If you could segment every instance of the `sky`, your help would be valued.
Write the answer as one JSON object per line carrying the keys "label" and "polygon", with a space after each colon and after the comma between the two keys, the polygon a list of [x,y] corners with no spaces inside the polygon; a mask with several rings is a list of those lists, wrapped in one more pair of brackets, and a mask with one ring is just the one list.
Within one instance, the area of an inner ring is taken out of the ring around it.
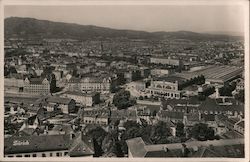
{"label": "sky", "polygon": [[197,32],[227,32],[244,33],[244,14],[242,6],[238,5],[211,5],[207,6],[203,5],[144,5],[93,5],[71,6],[32,6],[28,5],[16,6],[10,5],[12,6],[5,6],[4,11],[4,17],[30,17],[38,19],[81,24],[84,25],[93,25],[118,29],[125,29],[140,30],[152,32],[159,31],[179,31],[181,30]]}

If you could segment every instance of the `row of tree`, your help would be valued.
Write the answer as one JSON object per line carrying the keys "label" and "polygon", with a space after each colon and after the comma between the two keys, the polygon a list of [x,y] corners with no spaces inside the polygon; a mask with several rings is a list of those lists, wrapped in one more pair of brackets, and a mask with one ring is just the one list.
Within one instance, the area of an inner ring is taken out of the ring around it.
{"label": "row of tree", "polygon": [[180,83],[178,88],[180,89],[178,90],[182,90],[182,89],[195,84],[197,85],[201,85],[205,83],[205,77],[202,75],[195,77],[185,81],[186,82]]}

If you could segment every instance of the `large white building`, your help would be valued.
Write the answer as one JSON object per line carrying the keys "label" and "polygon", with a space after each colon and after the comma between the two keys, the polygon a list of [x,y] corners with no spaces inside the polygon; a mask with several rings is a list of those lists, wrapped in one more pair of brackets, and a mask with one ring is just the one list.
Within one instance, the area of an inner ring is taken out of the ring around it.
{"label": "large white building", "polygon": [[152,79],[150,87],[147,88],[146,91],[148,93],[151,95],[155,96],[159,96],[159,97],[161,96],[165,98],[174,98],[179,99],[181,96],[181,91],[178,90],[178,82],[176,81],[177,82],[161,81],[153,81]]}
{"label": "large white building", "polygon": [[36,94],[49,94],[50,92],[50,83],[47,78],[30,78],[32,79],[26,78],[24,81],[24,91],[25,93]]}
{"label": "large white building", "polygon": [[106,78],[92,77],[87,77],[85,78],[80,79],[72,78],[70,79],[67,84],[70,91],[74,91],[79,89],[83,92],[93,92],[108,93],[110,92],[111,84],[111,79],[110,77]]}

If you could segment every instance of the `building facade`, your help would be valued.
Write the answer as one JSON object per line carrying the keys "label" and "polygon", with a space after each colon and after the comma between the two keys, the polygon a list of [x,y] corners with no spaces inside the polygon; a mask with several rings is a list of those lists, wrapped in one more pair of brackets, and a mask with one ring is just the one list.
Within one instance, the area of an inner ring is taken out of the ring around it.
{"label": "building facade", "polygon": [[161,96],[165,98],[174,98],[179,99],[181,96],[181,91],[178,90],[178,83],[177,81],[173,83],[174,82],[158,81],[151,81],[151,85],[150,87],[146,89],[147,93],[149,93],[151,95],[155,96],[159,96],[159,97]]}
{"label": "building facade", "polygon": [[50,92],[50,83],[47,78],[30,78],[32,79],[26,78],[24,81],[24,92],[32,94],[49,94]]}
{"label": "building facade", "polygon": [[68,91],[61,95],[64,97],[70,98],[75,100],[77,104],[83,105],[86,106],[93,106],[94,104],[98,104],[100,101],[100,93],[96,92],[90,93],[84,93],[76,91]]}

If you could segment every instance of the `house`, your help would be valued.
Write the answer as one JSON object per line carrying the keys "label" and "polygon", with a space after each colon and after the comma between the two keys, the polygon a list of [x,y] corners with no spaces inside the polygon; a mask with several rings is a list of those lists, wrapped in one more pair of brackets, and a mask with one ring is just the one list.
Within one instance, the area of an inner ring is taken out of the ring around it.
{"label": "house", "polygon": [[89,137],[80,132],[79,133],[69,134],[46,135],[41,135],[21,136],[14,136],[7,138],[5,138],[4,143],[4,156],[7,157],[53,157],[86,156],[91,157],[94,153],[93,140]]}
{"label": "house", "polygon": [[103,110],[87,110],[82,112],[81,121],[81,123],[86,124],[91,124],[104,125],[108,125],[109,123],[110,114],[109,110],[101,109]]}
{"label": "house", "polygon": [[68,80],[67,85],[68,90],[73,91],[77,91],[75,90],[79,89],[83,92],[93,92],[108,93],[110,92],[110,88],[111,88],[112,81],[110,77],[106,78],[100,77],[86,77],[81,79],[79,78],[75,78],[73,77]]}
{"label": "house", "polygon": [[47,78],[26,78],[24,81],[24,86],[23,91],[26,93],[37,95],[45,95],[50,93],[50,83]]}
{"label": "house", "polygon": [[154,96],[161,96],[165,98],[171,98],[180,99],[181,97],[181,91],[178,90],[178,81],[174,81],[170,79],[165,78],[158,80],[151,80],[151,84],[146,90],[147,93]]}
{"label": "house", "polygon": [[58,105],[58,109],[59,109],[64,113],[68,114],[70,113],[74,113],[76,111],[75,106],[76,105],[75,100],[67,98],[64,98],[55,96],[51,96],[47,98],[46,101],[47,103],[55,105]]}
{"label": "house", "polygon": [[138,118],[137,117],[136,110],[134,109],[126,109],[128,110],[123,109],[121,110],[111,110],[110,119],[112,121],[120,120],[124,120],[137,121]]}
{"label": "house", "polygon": [[76,103],[81,105],[88,106],[93,106],[94,104],[98,104],[100,101],[100,93],[96,92],[89,93],[85,93],[78,91],[67,91],[61,95],[63,97],[70,98],[76,101]]}

